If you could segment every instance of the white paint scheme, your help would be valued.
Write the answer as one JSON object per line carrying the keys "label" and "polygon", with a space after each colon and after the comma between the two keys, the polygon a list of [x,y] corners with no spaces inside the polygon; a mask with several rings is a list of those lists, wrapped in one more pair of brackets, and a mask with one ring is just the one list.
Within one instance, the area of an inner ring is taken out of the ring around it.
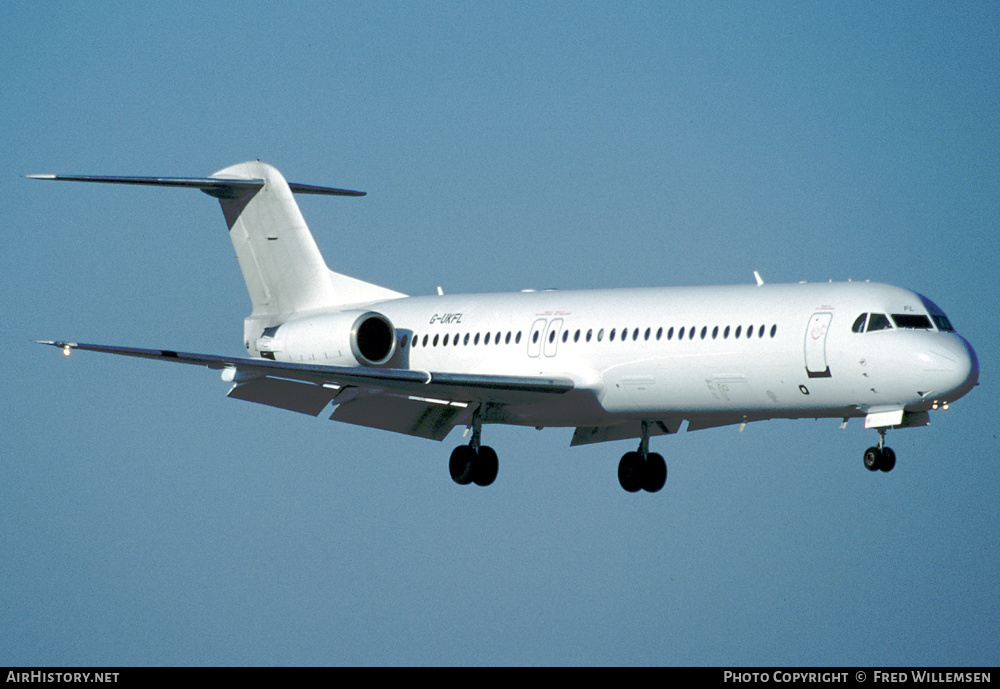
{"label": "white paint scheme", "polygon": [[[851,328],[860,314],[902,314],[947,320],[935,305],[912,291],[875,283],[766,284],[755,271],[755,285],[448,295],[409,296],[328,270],[283,177],[272,166],[250,161],[227,168],[202,181],[44,176],[40,178],[193,186],[219,197],[253,306],[243,330],[251,360],[54,341],[67,353],[76,348],[199,364],[223,370],[232,397],[317,415],[332,402],[334,419],[440,440],[457,424],[473,428],[473,455],[488,450],[479,441],[482,424],[575,427],[573,444],[641,437],[639,455],[648,457],[648,436],[677,432],[685,421],[689,430],[778,418],[865,417],[865,426],[880,430],[879,457],[885,428],[927,424],[928,412],[946,406],[969,392],[978,381],[978,361],[970,344],[951,330],[894,328],[856,333]],[[226,180],[239,180],[240,187],[226,188]]]}

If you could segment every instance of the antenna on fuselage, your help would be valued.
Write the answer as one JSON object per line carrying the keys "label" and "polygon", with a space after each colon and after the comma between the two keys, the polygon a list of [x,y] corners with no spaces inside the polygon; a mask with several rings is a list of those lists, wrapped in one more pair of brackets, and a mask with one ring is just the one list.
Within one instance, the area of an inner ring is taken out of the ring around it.
{"label": "antenna on fuselage", "polygon": [[760,286],[764,284],[764,281],[760,275],[758,271],[754,270],[753,273],[756,283],[757,286]]}

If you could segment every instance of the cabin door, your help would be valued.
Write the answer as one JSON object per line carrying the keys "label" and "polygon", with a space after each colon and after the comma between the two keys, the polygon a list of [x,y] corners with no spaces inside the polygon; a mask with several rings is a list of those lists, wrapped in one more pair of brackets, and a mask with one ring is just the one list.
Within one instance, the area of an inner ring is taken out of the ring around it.
{"label": "cabin door", "polygon": [[832,319],[832,313],[826,312],[819,312],[811,315],[805,335],[804,349],[805,363],[807,373],[810,378],[818,378],[831,377],[831,375],[826,356],[826,341],[830,323]]}

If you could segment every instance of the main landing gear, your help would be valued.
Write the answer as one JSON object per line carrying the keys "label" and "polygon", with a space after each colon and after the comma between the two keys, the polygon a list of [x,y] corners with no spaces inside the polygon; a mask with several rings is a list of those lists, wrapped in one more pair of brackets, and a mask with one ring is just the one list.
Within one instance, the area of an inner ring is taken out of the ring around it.
{"label": "main landing gear", "polygon": [[659,491],[664,485],[667,478],[667,469],[664,458],[659,453],[649,453],[648,448],[648,424],[644,420],[641,425],[642,433],[639,447],[637,451],[625,453],[619,462],[618,471],[619,482],[624,490],[633,493],[643,490],[653,493]]}
{"label": "main landing gear", "polygon": [[872,472],[876,471],[889,472],[894,468],[896,461],[896,456],[894,451],[884,444],[885,434],[887,429],[883,428],[878,428],[879,440],[878,445],[868,448],[865,452],[863,458],[864,464],[867,469]]}
{"label": "main landing gear", "polygon": [[487,446],[480,446],[476,449],[472,444],[458,446],[452,452],[449,463],[449,467],[452,479],[460,485],[466,485],[473,482],[480,486],[488,486],[494,482],[498,473],[498,457],[495,451]]}
{"label": "main landing gear", "polygon": [[498,473],[498,455],[491,447],[481,445],[481,424],[480,409],[473,413],[472,438],[469,444],[456,447],[451,454],[449,468],[452,479],[460,485],[467,485],[471,483],[481,486],[490,486],[495,480]]}

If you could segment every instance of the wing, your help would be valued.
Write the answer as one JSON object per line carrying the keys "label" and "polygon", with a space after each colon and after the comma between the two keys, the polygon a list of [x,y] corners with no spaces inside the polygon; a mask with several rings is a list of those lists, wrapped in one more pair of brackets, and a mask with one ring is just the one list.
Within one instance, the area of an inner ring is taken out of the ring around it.
{"label": "wing", "polygon": [[38,341],[59,348],[68,356],[75,349],[195,365],[223,371],[223,379],[235,383],[227,396],[316,416],[332,401],[337,406],[330,419],[438,440],[442,440],[455,425],[470,422],[472,411],[480,405],[495,407],[532,405],[546,401],[575,389],[572,379],[560,378],[444,373],[405,369],[328,366],[181,352],[170,350],[146,349],[57,341]]}

